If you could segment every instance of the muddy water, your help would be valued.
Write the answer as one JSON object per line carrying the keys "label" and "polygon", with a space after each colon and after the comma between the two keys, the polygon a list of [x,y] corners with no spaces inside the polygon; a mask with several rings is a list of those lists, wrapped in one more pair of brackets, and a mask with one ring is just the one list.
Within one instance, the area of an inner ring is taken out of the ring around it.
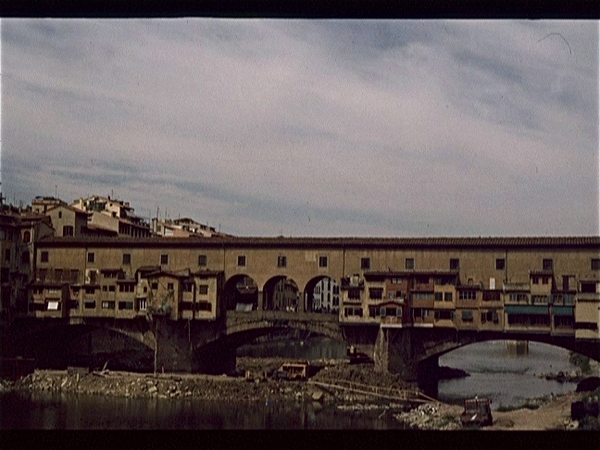
{"label": "muddy water", "polygon": [[380,411],[356,414],[338,411],[334,408],[322,408],[319,404],[311,402],[230,402],[204,401],[196,399],[132,399],[68,394],[54,394],[47,392],[25,393],[14,392],[0,395],[0,429],[8,430],[31,429],[56,430],[99,430],[124,429],[231,430],[336,429],[398,429],[402,426],[389,414],[382,415]]}

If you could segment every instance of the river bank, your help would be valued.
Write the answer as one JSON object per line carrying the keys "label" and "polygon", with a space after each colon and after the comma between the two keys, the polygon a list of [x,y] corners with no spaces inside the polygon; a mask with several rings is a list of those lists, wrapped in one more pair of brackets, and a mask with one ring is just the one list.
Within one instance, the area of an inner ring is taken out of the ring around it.
{"label": "river bank", "polygon": [[[239,358],[236,376],[192,374],[146,374],[108,370],[89,372],[84,369],[56,370],[38,370],[14,382],[3,380],[0,384],[0,392],[15,391],[40,391],[135,398],[193,398],[209,400],[237,401],[241,400],[250,401],[264,400],[281,401],[315,399],[322,403],[342,403],[356,400],[351,393],[341,393],[321,389],[313,384],[302,381],[275,380],[271,376],[260,380],[247,381],[243,375],[247,370],[270,373],[281,366],[285,360],[281,358]],[[319,382],[332,383],[343,381],[365,384],[393,389],[419,391],[414,384],[403,382],[398,376],[391,374],[381,374],[374,371],[372,365],[352,365],[340,360],[318,360],[311,362],[311,380]]]}
{"label": "river bank", "polygon": [[[270,373],[286,361],[282,358],[238,358],[237,376],[190,374],[146,374],[127,372],[103,371],[91,372],[81,369],[72,369],[67,371],[39,370],[14,382],[4,380],[0,381],[0,392],[21,391],[35,392],[40,391],[90,396],[161,399],[197,399],[228,402],[285,402],[298,404],[307,402],[315,407],[333,409],[341,413],[356,414],[374,414],[379,417],[391,417],[402,427],[421,430],[461,430],[460,417],[463,407],[432,400],[421,405],[399,401],[395,393],[402,391],[418,395],[419,391],[415,384],[405,382],[393,374],[375,372],[373,365],[365,364],[352,365],[343,360],[323,360],[311,361],[311,376],[309,381],[296,381],[278,380],[268,377],[262,380],[247,381],[242,375],[246,370],[259,371]],[[579,428],[579,423],[571,419],[571,403],[589,397],[589,393],[570,392],[562,395],[553,395],[530,400],[524,408],[509,410],[493,411],[494,425],[483,429],[500,430],[563,430]]]}

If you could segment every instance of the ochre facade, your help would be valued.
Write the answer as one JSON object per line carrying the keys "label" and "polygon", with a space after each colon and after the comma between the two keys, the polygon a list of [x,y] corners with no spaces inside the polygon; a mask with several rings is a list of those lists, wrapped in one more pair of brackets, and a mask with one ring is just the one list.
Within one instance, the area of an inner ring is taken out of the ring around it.
{"label": "ochre facade", "polygon": [[[583,339],[598,339],[600,295],[600,237],[562,238],[400,238],[396,239],[362,238],[76,238],[45,238],[38,243],[36,254],[36,279],[31,313],[39,317],[105,315],[126,318],[142,313],[158,297],[170,299],[169,312],[171,319],[215,320],[223,309],[223,295],[242,295],[231,281],[250,277],[256,285],[258,298],[255,308],[267,308],[263,299],[274,278],[291,280],[298,287],[299,311],[310,308],[313,287],[326,276],[340,284],[340,323],[379,323],[385,327],[437,327],[470,330],[525,330],[529,332],[573,335]],[[152,276],[173,289],[152,295]],[[102,302],[115,301],[115,308],[102,308]],[[58,289],[61,314],[57,312],[55,301]],[[93,298],[96,307],[85,308],[86,300],[90,306]],[[118,273],[115,278],[104,278],[109,273]],[[51,297],[53,310],[47,309]],[[121,291],[120,285],[132,285]],[[52,297],[44,292],[52,288]],[[66,284],[69,289],[56,288]]]}

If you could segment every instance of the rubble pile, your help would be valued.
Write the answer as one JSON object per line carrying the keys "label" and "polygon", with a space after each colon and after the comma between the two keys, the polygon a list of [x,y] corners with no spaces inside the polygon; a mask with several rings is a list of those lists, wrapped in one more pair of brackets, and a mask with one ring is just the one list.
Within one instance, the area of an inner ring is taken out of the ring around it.
{"label": "rubble pile", "polygon": [[239,377],[199,375],[184,375],[180,376],[168,375],[158,375],[158,376],[106,371],[86,374],[72,374],[65,371],[37,371],[16,382],[13,388],[17,390],[42,391],[110,396],[156,398],[167,399],[192,397],[208,400],[286,400],[303,398],[313,394],[305,384],[294,382],[279,382],[270,379],[260,383],[250,383]]}
{"label": "rubble pile", "polygon": [[440,403],[427,403],[409,411],[394,415],[395,419],[412,429],[425,430],[455,430],[463,428],[459,418],[449,405],[444,405]]}

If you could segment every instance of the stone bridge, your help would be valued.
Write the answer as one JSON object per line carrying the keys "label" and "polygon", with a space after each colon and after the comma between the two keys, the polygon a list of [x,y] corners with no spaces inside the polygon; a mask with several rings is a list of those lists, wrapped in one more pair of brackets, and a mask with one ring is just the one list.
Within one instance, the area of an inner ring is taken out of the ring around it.
{"label": "stone bridge", "polygon": [[[19,323],[20,329],[4,330],[2,342],[10,342],[15,354],[8,355],[3,345],[3,355],[33,357],[42,361],[58,354],[62,361],[69,361],[68,354],[73,344],[88,345],[90,354],[94,354],[94,347],[116,348],[114,342],[125,339],[131,342],[129,353],[144,353],[146,360],[154,358],[157,369],[172,372],[230,373],[235,370],[236,348],[253,340],[278,330],[297,329],[343,341],[372,357],[378,370],[398,373],[406,380],[417,380],[437,367],[439,356],[465,345],[491,340],[523,340],[541,342],[574,351],[596,360],[600,360],[600,346],[597,340],[577,340],[572,336],[553,336],[549,334],[526,332],[521,333],[459,330],[447,328],[388,327],[377,324],[341,324],[336,315],[301,312],[259,311],[246,312],[228,311],[226,316],[215,322],[172,321],[165,317],[155,317],[153,321],[143,317],[124,320],[93,318],[75,320],[34,320]],[[91,333],[100,330],[107,336],[91,340]]]}

